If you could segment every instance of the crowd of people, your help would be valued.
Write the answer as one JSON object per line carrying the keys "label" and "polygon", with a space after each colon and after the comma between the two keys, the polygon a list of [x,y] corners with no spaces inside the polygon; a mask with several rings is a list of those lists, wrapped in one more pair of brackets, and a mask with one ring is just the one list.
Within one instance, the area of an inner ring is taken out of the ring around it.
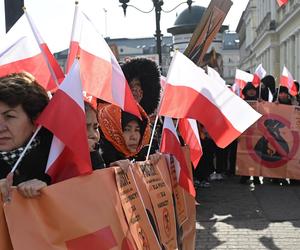
{"label": "crowd of people", "polygon": [[[222,180],[235,174],[237,154],[238,138],[224,149],[218,147],[214,142],[206,131],[204,127],[200,127],[200,132],[203,154],[197,167],[194,174],[195,182],[196,187],[206,188],[211,186],[211,181]],[[242,90],[241,97],[246,101],[259,101],[263,103],[271,101],[277,103],[287,105],[293,105],[300,106],[299,82],[294,81],[298,91],[298,96],[293,96],[291,95],[288,88],[284,86],[275,87],[275,80],[273,76],[267,75],[262,79],[259,87],[255,87],[252,82],[248,82]],[[240,176],[240,184],[251,184],[258,185],[269,182],[281,185],[295,184],[299,184],[299,180],[272,178],[264,178],[264,182],[260,176]]]}
{"label": "crowd of people", "polygon": [[[50,148],[53,136],[45,127],[40,130],[23,157],[16,170],[12,173],[10,172],[37,128],[35,121],[47,105],[49,101],[48,93],[38,83],[32,75],[22,72],[0,77],[0,190],[3,201],[10,201],[12,186],[16,186],[17,190],[25,197],[32,198],[41,194],[41,189],[51,184],[51,177],[45,173]],[[139,110],[142,116],[142,120],[114,105],[98,100],[96,104],[85,100],[86,125],[90,155],[93,170],[100,169],[111,166],[119,166],[125,171],[133,160],[146,160],[151,127],[149,116],[156,110],[160,96],[160,72],[155,62],[147,59],[133,59],[123,65],[123,70],[135,98],[138,103]],[[159,143],[155,142],[150,151],[149,161],[154,164],[159,161],[161,154],[157,152]]]}
{"label": "crowd of people", "polygon": [[[0,77],[0,191],[4,201],[8,201],[10,197],[11,187],[16,186],[19,192],[27,198],[35,197],[41,194],[41,189],[51,184],[51,177],[45,173],[48,156],[53,135],[47,129],[42,128],[29,147],[15,172],[11,173],[12,168],[24,150],[25,146],[37,128],[35,121],[39,115],[48,104],[49,98],[46,92],[38,83],[32,75],[22,72]],[[125,171],[133,160],[142,161],[146,159],[152,127],[152,118],[156,111],[161,96],[160,72],[155,62],[147,59],[137,58],[123,64],[122,69],[137,103],[142,119],[124,111],[120,107],[98,100],[96,104],[85,100],[86,127],[91,160],[93,170],[114,166],[119,166]],[[202,146],[203,154],[194,173],[194,182],[196,187],[210,187],[210,181],[221,180],[225,177],[235,175],[238,139],[225,148],[220,148],[216,145],[202,125],[198,124]],[[274,102],[288,105],[299,105],[300,96],[292,97],[286,87],[281,86],[276,90],[275,85],[275,78],[269,75],[262,79],[261,86],[257,88],[250,82],[242,89],[242,95],[245,101],[269,101],[271,92]],[[159,129],[157,127],[154,142],[151,147],[149,160],[154,164],[158,162],[161,156],[158,152],[160,136]],[[242,176],[240,180],[241,184],[249,183],[251,176]],[[286,184],[286,179],[272,179],[274,183]],[[254,184],[261,184],[259,177],[255,176],[253,180]],[[299,83],[295,83],[299,91]]]}

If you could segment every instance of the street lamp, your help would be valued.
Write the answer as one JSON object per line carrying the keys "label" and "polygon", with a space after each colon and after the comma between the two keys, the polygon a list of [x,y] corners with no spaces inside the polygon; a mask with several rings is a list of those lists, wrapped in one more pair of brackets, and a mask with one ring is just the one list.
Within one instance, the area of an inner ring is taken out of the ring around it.
{"label": "street lamp", "polygon": [[161,39],[163,35],[161,33],[160,26],[160,22],[161,12],[170,13],[182,4],[187,3],[188,5],[189,10],[191,10],[192,0],[188,0],[179,4],[172,9],[167,11],[162,9],[162,4],[163,6],[164,2],[163,0],[152,0],[153,4],[153,8],[149,11],[144,11],[132,5],[128,5],[128,4],[130,0],[120,0],[118,1],[122,4],[121,7],[123,8],[124,16],[126,16],[126,10],[128,6],[133,7],[139,11],[145,13],[150,13],[154,8],[155,12],[156,30],[155,36],[156,38],[156,43],[157,53],[159,57],[159,65],[162,66],[162,62],[161,43]]}

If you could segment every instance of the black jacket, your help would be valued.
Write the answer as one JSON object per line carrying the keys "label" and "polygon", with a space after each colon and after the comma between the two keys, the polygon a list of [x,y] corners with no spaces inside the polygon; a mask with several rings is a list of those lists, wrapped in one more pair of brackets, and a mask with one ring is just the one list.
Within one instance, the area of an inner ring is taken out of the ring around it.
{"label": "black jacket", "polygon": [[[43,128],[39,131],[38,136],[40,140],[40,144],[35,148],[31,149],[29,153],[24,156],[16,170],[14,174],[13,185],[17,185],[25,181],[33,179],[38,179],[45,182],[49,185],[51,182],[50,176],[45,173],[46,166],[49,152],[52,140],[52,135],[47,129]],[[0,179],[6,178],[6,177],[11,170],[13,166],[11,166],[4,161],[0,159]]]}

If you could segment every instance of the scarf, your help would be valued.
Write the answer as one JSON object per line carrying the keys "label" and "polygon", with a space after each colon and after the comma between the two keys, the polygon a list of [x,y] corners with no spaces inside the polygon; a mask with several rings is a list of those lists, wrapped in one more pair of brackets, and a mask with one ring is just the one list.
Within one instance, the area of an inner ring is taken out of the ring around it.
{"label": "scarf", "polygon": [[[4,161],[10,166],[14,165],[19,158],[23,151],[24,151],[25,147],[26,146],[22,146],[18,148],[10,151],[5,152],[5,151],[0,152],[0,160],[2,160]],[[34,138],[34,139],[31,144],[26,151],[24,156],[28,154],[31,150],[35,148],[40,144],[40,140],[38,138]]]}
{"label": "scarf", "polygon": [[106,139],[113,145],[115,149],[124,154],[126,158],[133,156],[139,153],[142,148],[149,143],[150,135],[150,121],[146,113],[142,108],[142,107],[138,105],[139,110],[144,121],[146,121],[146,125],[144,131],[144,132],[141,136],[140,144],[137,148],[136,152],[131,152],[127,147],[125,141],[123,137],[122,123],[121,119],[122,115],[122,110],[118,107],[114,105],[110,104],[104,106],[99,109],[98,114],[98,118],[100,127]]}

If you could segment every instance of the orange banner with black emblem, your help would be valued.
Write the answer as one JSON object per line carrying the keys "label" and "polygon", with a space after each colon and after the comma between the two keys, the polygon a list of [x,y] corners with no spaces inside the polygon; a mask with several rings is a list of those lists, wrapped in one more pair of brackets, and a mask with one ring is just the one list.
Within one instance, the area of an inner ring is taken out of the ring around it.
{"label": "orange banner with black emblem", "polygon": [[237,175],[252,176],[261,176],[275,178],[281,178],[300,179],[300,150],[299,146],[300,132],[300,107],[266,102],[254,102],[250,105],[263,115],[259,120],[240,136],[238,144],[238,153],[236,171]]}

